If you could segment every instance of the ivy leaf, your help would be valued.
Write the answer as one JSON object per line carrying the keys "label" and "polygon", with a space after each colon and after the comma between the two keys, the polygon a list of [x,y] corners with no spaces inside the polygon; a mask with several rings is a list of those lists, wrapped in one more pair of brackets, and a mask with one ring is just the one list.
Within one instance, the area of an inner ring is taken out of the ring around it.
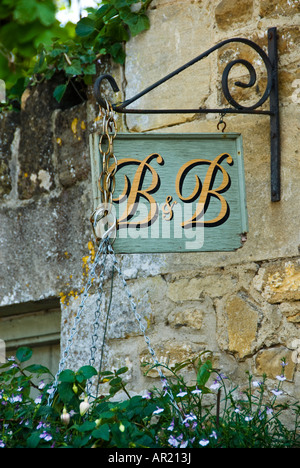
{"label": "ivy leaf", "polygon": [[38,445],[41,439],[40,438],[40,432],[33,432],[29,437],[27,440],[27,447],[30,448],[37,448]]}
{"label": "ivy leaf", "polygon": [[85,380],[89,379],[94,376],[97,375],[97,372],[95,368],[91,366],[87,365],[82,367],[81,367],[77,373],[76,374],[76,379],[78,382],[82,382]]}
{"label": "ivy leaf", "polygon": [[84,17],[78,22],[76,27],[75,30],[76,34],[81,37],[86,37],[90,35],[94,32],[96,31],[95,24],[95,22],[89,17]]}
{"label": "ivy leaf", "polygon": [[128,26],[133,37],[137,35],[145,30],[149,29],[150,25],[150,22],[148,16],[144,14],[136,14],[131,12],[128,8],[125,8],[120,11],[120,16],[124,22],[124,23],[128,25]]}
{"label": "ivy leaf", "polygon": [[27,347],[21,347],[17,350],[16,355],[17,359],[21,362],[24,362],[28,360],[32,357],[32,353],[33,353],[31,349]]}
{"label": "ivy leaf", "polygon": [[66,73],[70,75],[80,75],[82,72],[81,64],[80,60],[73,60],[71,65],[66,67],[65,70]]}
{"label": "ivy leaf", "polygon": [[42,365],[32,364],[34,365],[27,366],[24,370],[31,373],[35,373],[39,375],[46,374],[51,374],[50,370],[46,367]]}
{"label": "ivy leaf", "polygon": [[92,432],[92,436],[97,439],[101,439],[105,441],[109,441],[110,437],[110,432],[109,425],[105,423],[98,428],[96,429]]}
{"label": "ivy leaf", "polygon": [[62,382],[74,383],[75,381],[75,372],[71,370],[67,369],[63,371],[59,374],[59,380]]}
{"label": "ivy leaf", "polygon": [[55,89],[53,93],[54,98],[59,102],[60,102],[65,93],[65,92],[67,88],[67,84],[61,84],[63,85],[58,85]]}

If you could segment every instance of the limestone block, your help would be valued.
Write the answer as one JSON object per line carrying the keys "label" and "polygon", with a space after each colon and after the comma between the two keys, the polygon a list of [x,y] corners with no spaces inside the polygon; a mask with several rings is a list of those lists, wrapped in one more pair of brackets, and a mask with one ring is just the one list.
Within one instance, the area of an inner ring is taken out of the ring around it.
{"label": "limestone block", "polygon": [[199,330],[202,328],[203,320],[203,311],[199,308],[185,308],[184,310],[174,311],[168,316],[168,322],[170,326],[175,328],[187,327]]}
{"label": "limestone block", "polygon": [[247,21],[251,19],[253,11],[253,0],[238,0],[240,1],[232,0],[222,0],[217,6],[215,10],[215,17],[217,25],[222,29],[227,29],[231,27],[235,23],[239,23]]}
{"label": "limestone block", "polygon": [[269,303],[279,303],[287,301],[298,301],[300,298],[300,267],[294,262],[291,261],[284,264],[276,264],[271,266],[267,269],[264,289],[263,290],[263,296]]}
{"label": "limestone block", "polygon": [[283,372],[282,367],[282,359],[285,358],[286,360],[287,366],[285,366],[285,375],[288,380],[292,381],[293,379],[295,368],[295,364],[292,359],[292,352],[286,348],[282,347],[276,347],[263,350],[257,354],[255,362],[256,367],[256,371],[259,375],[266,374],[268,378],[275,379],[277,375],[281,376]]}
{"label": "limestone block", "polygon": [[[163,340],[161,342],[153,344],[159,363],[163,364],[170,368],[174,367],[177,364],[185,361],[189,359],[193,359],[198,357],[203,350],[201,346],[193,344],[187,341]],[[141,363],[152,363],[148,350],[145,350],[140,353],[140,359]],[[146,376],[155,378],[159,375],[155,369],[148,372]],[[170,371],[163,369],[164,375],[172,375]]]}
{"label": "limestone block", "polygon": [[[198,277],[182,278],[168,284],[168,296],[173,302],[192,301],[197,301],[207,295],[211,297],[217,297],[222,296],[232,289],[234,281],[230,276],[220,274],[208,275],[204,277]],[[196,273],[195,271],[195,276],[200,276]]]}
{"label": "limestone block", "polygon": [[288,322],[296,324],[300,324],[300,302],[296,300],[296,302],[285,303],[281,303],[279,307],[280,310],[283,315],[286,316]]}
{"label": "limestone block", "polygon": [[[126,99],[130,98],[207,50],[211,45],[210,24],[203,19],[209,14],[204,3],[185,2],[177,2],[157,3],[157,8],[149,12],[151,27],[146,33],[131,39],[126,45],[126,54],[125,75],[127,83],[126,90]],[[205,102],[210,93],[210,59],[208,58],[181,73],[132,104],[127,108],[158,109],[177,109],[204,107]],[[185,121],[190,116],[177,114],[167,114],[163,115],[127,115],[126,120],[130,131],[144,131]]]}
{"label": "limestone block", "polygon": [[277,16],[275,17],[286,16],[292,16],[296,14],[296,13],[300,13],[300,5],[299,0],[261,0],[260,5],[259,14],[263,17],[272,17]]}
{"label": "limestone block", "polygon": [[228,341],[228,350],[231,352],[237,353],[240,358],[243,358],[252,352],[253,347],[256,337],[258,322],[258,312],[245,301],[241,297],[233,296],[226,302],[227,325]]}

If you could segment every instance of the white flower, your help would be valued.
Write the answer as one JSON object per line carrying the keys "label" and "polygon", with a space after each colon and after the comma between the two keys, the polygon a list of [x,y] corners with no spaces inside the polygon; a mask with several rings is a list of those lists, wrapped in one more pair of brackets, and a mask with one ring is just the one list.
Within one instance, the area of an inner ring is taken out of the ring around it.
{"label": "white flower", "polygon": [[277,390],[275,389],[270,391],[276,396],[280,396],[283,392],[281,390]]}
{"label": "white flower", "polygon": [[186,391],[181,391],[180,389],[180,392],[175,396],[179,397],[183,397],[188,394],[187,393]]}
{"label": "white flower", "polygon": [[182,441],[180,445],[180,448],[186,448],[188,444],[188,441]]}
{"label": "white flower", "polygon": [[279,376],[280,375],[276,376],[276,379],[280,381],[285,381],[286,379],[287,378],[283,375]]}
{"label": "white flower", "polygon": [[171,435],[168,440],[168,443],[172,446],[176,448],[177,446],[178,448],[179,442],[175,437]]}
{"label": "white flower", "polygon": [[256,388],[260,386],[261,384],[261,383],[257,381],[253,381],[252,383],[253,387],[257,387]]}
{"label": "white flower", "polygon": [[200,444],[203,448],[204,447],[209,444],[209,440],[205,439],[201,439],[199,442],[199,446]]}
{"label": "white flower", "polygon": [[63,413],[61,415],[61,420],[63,423],[63,424],[67,426],[69,424],[70,420],[70,415],[67,411],[66,408],[63,408]]}
{"label": "white flower", "polygon": [[190,393],[194,394],[200,394],[203,392],[201,390],[196,387],[197,388]]}
{"label": "white flower", "polygon": [[35,402],[35,404],[40,404],[42,400],[42,395],[40,395],[34,400]]}
{"label": "white flower", "polygon": [[212,390],[218,390],[220,387],[221,386],[219,382],[213,382],[215,383],[211,385],[210,388]]}
{"label": "white flower", "polygon": [[164,410],[163,408],[156,407],[158,408],[154,411],[153,412],[152,414],[155,415],[162,413]]}
{"label": "white flower", "polygon": [[80,408],[79,406],[80,411],[80,415],[82,416],[89,410],[90,406],[89,402],[88,404],[88,399],[89,398],[85,397],[84,401],[80,403]]}

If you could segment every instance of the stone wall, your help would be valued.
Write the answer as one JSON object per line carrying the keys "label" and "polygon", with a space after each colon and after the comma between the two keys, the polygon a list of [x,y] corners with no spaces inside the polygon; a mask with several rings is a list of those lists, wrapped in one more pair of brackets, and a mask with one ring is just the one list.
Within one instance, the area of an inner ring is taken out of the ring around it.
{"label": "stone wall", "polygon": [[[299,398],[300,324],[299,153],[299,86],[300,80],[299,51],[300,0],[215,0],[154,0],[150,12],[151,29],[126,43],[126,66],[109,68],[119,85],[124,98],[128,98],[222,40],[236,36],[250,38],[267,50],[267,28],[276,26],[278,31],[282,168],[282,185],[281,202],[270,202],[270,161],[269,118],[265,116],[241,115],[226,116],[226,131],[243,134],[249,230],[247,243],[236,252],[191,253],[119,256],[120,265],[137,304],[139,313],[147,320],[147,333],[160,361],[171,364],[195,356],[205,350],[212,350],[214,364],[238,384],[247,381],[245,370],[259,378],[266,372],[271,389],[284,356],[287,360],[285,393]],[[58,107],[51,98],[51,89],[41,86],[24,96],[23,109],[19,115],[0,116],[2,143],[1,149],[0,306],[57,297],[61,297],[62,315],[62,349],[65,348],[80,302],[94,248],[89,219],[92,208],[88,138],[97,112],[91,96],[82,105]],[[232,45],[220,50],[147,95],[134,105],[147,108],[219,107],[225,104],[220,85],[221,73],[227,62],[238,55],[259,62],[248,48]],[[107,366],[129,366],[129,388],[138,392],[154,382],[155,372],[145,378],[139,362],[150,360],[146,344],[129,304],[122,282],[116,277],[104,360]],[[119,117],[119,130],[125,132],[216,132],[219,115],[170,115],[128,115]],[[73,348],[68,357],[68,364],[75,367],[89,362],[96,297],[92,292],[88,297]],[[266,83],[262,69],[255,92],[255,99]],[[244,92],[236,98],[250,104],[253,95]],[[239,67],[234,76],[247,81],[247,72]],[[110,279],[104,282],[105,302],[109,301]]]}

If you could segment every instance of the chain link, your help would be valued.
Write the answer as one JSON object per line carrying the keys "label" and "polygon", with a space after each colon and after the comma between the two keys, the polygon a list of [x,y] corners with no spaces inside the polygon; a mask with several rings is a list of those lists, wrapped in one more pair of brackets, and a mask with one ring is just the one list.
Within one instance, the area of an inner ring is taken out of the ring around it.
{"label": "chain link", "polygon": [[99,151],[102,158],[102,171],[98,180],[98,184],[101,194],[102,203],[107,203],[112,201],[112,196],[115,189],[115,174],[117,170],[117,160],[114,154],[113,147],[113,142],[117,135],[117,124],[112,106],[106,100],[106,110],[101,108],[100,113],[102,120],[102,133],[99,142]]}

